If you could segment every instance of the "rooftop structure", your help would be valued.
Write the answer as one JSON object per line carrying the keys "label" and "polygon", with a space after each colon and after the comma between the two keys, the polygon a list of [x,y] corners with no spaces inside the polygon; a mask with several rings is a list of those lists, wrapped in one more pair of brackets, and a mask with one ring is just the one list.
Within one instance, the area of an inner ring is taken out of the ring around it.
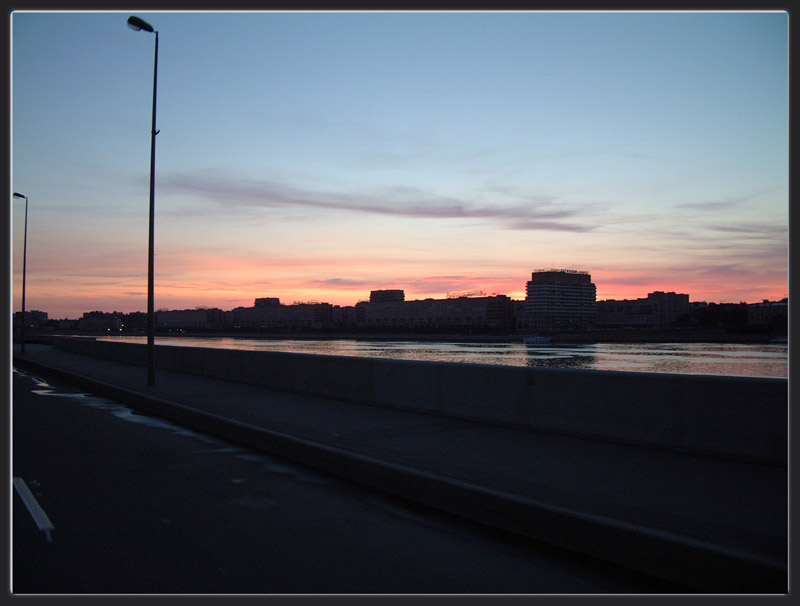
{"label": "rooftop structure", "polygon": [[369,301],[373,303],[378,302],[401,302],[405,300],[404,290],[398,289],[392,290],[374,290],[370,292],[370,297]]}

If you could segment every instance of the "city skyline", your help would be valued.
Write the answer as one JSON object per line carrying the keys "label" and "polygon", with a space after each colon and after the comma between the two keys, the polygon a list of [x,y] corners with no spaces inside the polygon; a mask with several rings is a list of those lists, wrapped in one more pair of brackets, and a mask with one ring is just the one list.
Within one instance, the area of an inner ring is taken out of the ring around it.
{"label": "city skyline", "polygon": [[[281,306],[326,304],[336,307],[354,307],[359,303],[369,302],[373,292],[390,291],[402,291],[406,302],[425,300],[421,298],[411,298],[405,297],[405,289],[400,287],[391,289],[373,289],[357,300],[350,303],[340,304],[322,300],[284,301],[277,297],[273,297],[268,294],[251,294],[248,303],[227,309],[217,306],[200,304],[177,308],[162,307],[155,309],[156,313],[166,311],[180,311],[206,309],[218,309],[225,312],[232,311],[238,308],[251,308],[255,306],[258,299],[264,299],[277,300]],[[618,300],[645,300],[650,294],[661,293],[687,295],[690,299],[690,303],[741,304],[758,304],[771,300],[766,298],[750,301],[725,302],[715,301],[693,300],[690,293],[682,293],[657,289],[647,293],[629,296],[625,299],[597,298],[595,302],[600,303]],[[26,309],[26,314],[41,312],[48,314],[48,320],[76,320],[85,314],[89,314],[98,312],[106,314],[119,313],[136,313],[147,314],[145,309],[120,310],[116,309],[97,309],[85,309],[74,317],[57,317],[45,309]],[[471,298],[505,296],[517,303],[524,303],[526,298],[525,294],[520,298],[511,297],[508,293],[475,291],[467,293],[447,293],[441,297],[426,297],[440,300],[460,296]],[[559,269],[551,268],[543,271],[563,271]],[[774,301],[781,301],[788,297],[783,297]]]}
{"label": "city skyline", "polygon": [[[783,12],[456,12],[425,13],[165,12],[134,13],[159,30],[158,147],[156,159],[155,309],[247,307],[260,296],[352,306],[370,290],[402,288],[409,299],[444,298],[448,292],[486,291],[522,300],[531,267],[565,267],[591,271],[599,299],[635,299],[654,291],[689,293],[693,299],[726,304],[788,297],[788,15]],[[29,198],[26,307],[64,319],[94,310],[138,312],[146,307],[147,213],[154,39],[125,27],[129,12],[17,12],[12,15],[12,187]],[[11,201],[13,311],[20,310],[22,206]]]}

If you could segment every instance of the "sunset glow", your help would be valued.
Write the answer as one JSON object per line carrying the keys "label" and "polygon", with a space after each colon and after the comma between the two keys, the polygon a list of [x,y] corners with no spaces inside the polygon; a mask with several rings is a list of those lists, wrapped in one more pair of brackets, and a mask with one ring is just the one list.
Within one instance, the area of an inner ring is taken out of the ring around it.
{"label": "sunset glow", "polygon": [[[689,293],[691,301],[750,302],[788,297],[788,17],[784,12],[689,13],[219,13],[157,12],[137,14],[160,31],[156,181],[155,307],[161,309],[250,306],[259,297],[353,305],[377,289],[404,289],[406,300],[481,292],[521,299],[534,268],[568,268],[590,272],[600,300],[644,297],[655,291]],[[16,13],[12,17],[12,189],[29,196],[26,308],[44,311],[52,318],[76,318],[91,310],[130,312],[146,309],[148,202],[153,39],[124,27],[129,12]],[[10,199],[14,310],[20,310],[24,200]]]}

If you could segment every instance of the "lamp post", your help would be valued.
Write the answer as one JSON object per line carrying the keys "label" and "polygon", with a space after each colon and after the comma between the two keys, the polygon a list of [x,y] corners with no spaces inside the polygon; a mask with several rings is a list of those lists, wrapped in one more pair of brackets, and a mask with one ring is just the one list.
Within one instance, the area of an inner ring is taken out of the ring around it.
{"label": "lamp post", "polygon": [[151,140],[150,187],[149,230],[148,265],[147,325],[147,385],[155,385],[154,356],[154,184],[155,162],[155,148],[156,136],[159,132],[156,128],[157,70],[158,62],[158,32],[154,30],[152,26],[138,17],[130,16],[127,21],[128,26],[137,31],[144,31],[155,34],[155,47],[152,115]]}
{"label": "lamp post", "polygon": [[26,322],[25,317],[25,291],[26,269],[27,243],[27,226],[28,204],[28,196],[14,192],[13,195],[14,198],[25,198],[25,204],[24,240],[23,257],[23,274],[22,278],[21,315],[21,354],[25,354],[25,326]]}

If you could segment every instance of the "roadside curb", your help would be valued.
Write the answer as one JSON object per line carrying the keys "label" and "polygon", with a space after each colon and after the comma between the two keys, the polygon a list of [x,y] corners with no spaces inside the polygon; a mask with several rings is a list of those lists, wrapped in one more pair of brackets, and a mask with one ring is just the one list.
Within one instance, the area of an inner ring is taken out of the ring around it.
{"label": "roadside curb", "polygon": [[414,468],[371,458],[356,452],[284,433],[255,426],[60,369],[14,356],[13,366],[66,382],[148,414],[252,448],[294,461],[379,490],[496,528],[604,560],[708,592],[785,593],[788,582],[787,570],[781,563],[717,545],[613,519],[565,509]]}

